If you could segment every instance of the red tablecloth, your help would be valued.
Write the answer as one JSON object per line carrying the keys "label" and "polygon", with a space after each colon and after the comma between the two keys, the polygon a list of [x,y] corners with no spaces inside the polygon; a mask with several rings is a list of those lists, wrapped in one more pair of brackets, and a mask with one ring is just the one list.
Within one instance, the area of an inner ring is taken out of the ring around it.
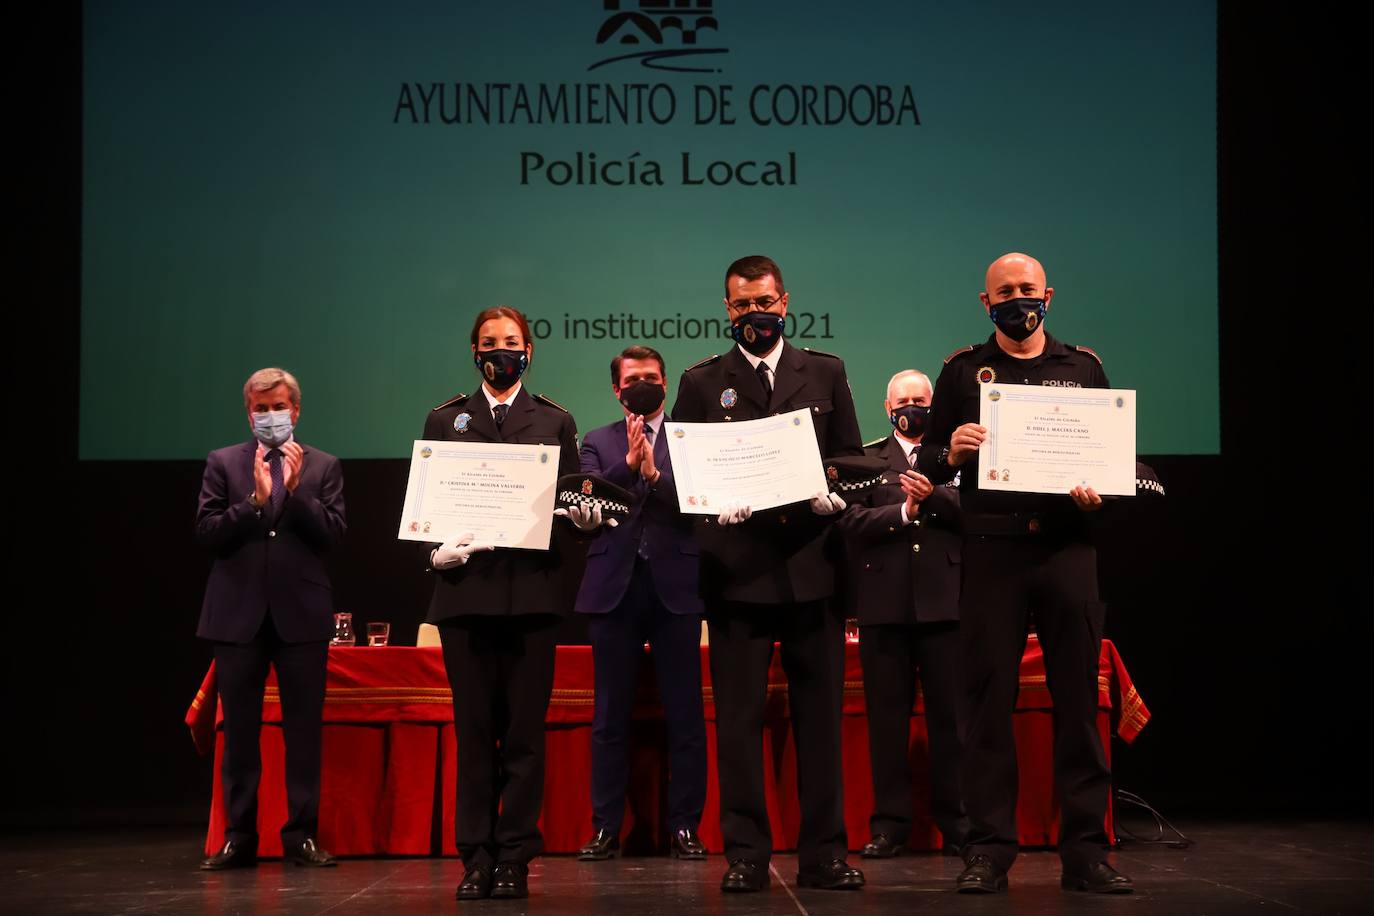
{"label": "red tablecloth", "polygon": [[[454,755],[451,697],[439,648],[330,648],[324,713],[322,790],[319,841],[337,855],[453,853]],[[541,823],[548,852],[574,852],[591,833],[590,747],[594,678],[590,647],[559,647],[553,694],[547,718],[545,800]],[[1032,635],[1023,660],[1015,724],[1020,774],[1018,814],[1021,843],[1028,846],[1051,845],[1056,841],[1058,806],[1053,787],[1051,705],[1038,643]],[[660,843],[666,796],[666,760],[661,717],[647,660],[641,675],[631,751],[631,785],[622,837],[628,851],[653,851]],[[776,655],[770,675],[765,734],[768,804],[776,848],[788,849],[798,833],[795,752],[788,718],[785,678]],[[872,790],[858,645],[847,645],[842,732],[846,822],[851,846],[867,842]],[[263,776],[259,792],[260,855],[280,855],[279,829],[286,816],[279,698],[274,677],[268,683],[263,716]],[[1098,727],[1109,756],[1112,730],[1129,743],[1150,718],[1113,644],[1104,640],[1101,657]],[[200,752],[215,752],[215,778],[206,851],[221,847],[226,821],[219,767],[222,751],[213,664],[185,717]],[[916,806],[912,845],[938,849],[941,840],[927,810],[927,739],[919,694],[910,738]],[[708,744],[708,795],[700,833],[709,850],[720,852],[712,693],[704,646],[702,664]]]}

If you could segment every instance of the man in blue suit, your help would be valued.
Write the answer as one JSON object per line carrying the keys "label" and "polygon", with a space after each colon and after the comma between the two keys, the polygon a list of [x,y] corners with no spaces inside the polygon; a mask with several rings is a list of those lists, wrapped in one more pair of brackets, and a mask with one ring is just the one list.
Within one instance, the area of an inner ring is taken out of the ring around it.
{"label": "man in blue suit", "polygon": [[300,412],[300,387],[291,373],[273,367],[256,371],[244,385],[244,400],[253,439],[209,453],[196,518],[196,539],[214,555],[196,635],[213,643],[219,693],[224,713],[222,775],[227,807],[226,843],[200,866],[212,870],[253,866],[257,851],[257,791],[261,773],[259,742],[264,691],[269,664],[276,670],[281,699],[289,818],[281,831],[285,859],[306,866],[334,866],[337,860],[316,844],[320,787],[320,750],[328,642],[334,632],[332,594],[324,556],[345,534],[342,469],[337,457],[299,444],[292,434]]}
{"label": "man in blue suit", "polygon": [[665,417],[666,372],[662,356],[653,348],[631,345],[611,362],[612,390],[626,415],[624,420],[587,432],[581,447],[581,471],[601,476],[637,495],[628,519],[617,527],[603,529],[588,550],[586,569],[574,610],[588,615],[596,677],[592,753],[592,794],[594,835],[579,852],[580,860],[611,859],[618,850],[628,777],[627,747],[636,676],[646,641],[654,658],[667,726],[670,771],[668,823],[673,856],[701,860],[707,853],[697,834],[706,794],[706,746],[700,674],[700,634],[703,605],[698,593],[699,552],[689,520],[680,515],[667,445],[661,434]]}

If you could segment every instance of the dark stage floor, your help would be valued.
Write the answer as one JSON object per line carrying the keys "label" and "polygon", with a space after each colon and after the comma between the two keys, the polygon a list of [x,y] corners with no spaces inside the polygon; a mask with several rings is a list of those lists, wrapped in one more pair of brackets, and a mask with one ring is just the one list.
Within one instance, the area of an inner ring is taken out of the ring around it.
{"label": "dark stage floor", "polygon": [[0,835],[0,913],[272,914],[434,913],[458,912],[632,914],[695,912],[740,914],[997,913],[1029,914],[1100,911],[1138,914],[1321,913],[1365,914],[1374,911],[1374,822],[1179,823],[1196,842],[1190,850],[1130,844],[1116,854],[1117,867],[1134,877],[1140,890],[1130,897],[1097,897],[1060,891],[1057,857],[1047,852],[1024,853],[1011,875],[1011,889],[1005,896],[968,898],[950,891],[959,861],[934,855],[913,855],[879,863],[863,862],[869,887],[853,893],[795,889],[795,857],[776,857],[770,892],[726,897],[717,890],[725,860],[689,863],[657,858],[633,858],[583,864],[570,857],[545,857],[533,865],[530,900],[457,904],[451,896],[462,871],[457,860],[401,859],[353,859],[334,870],[312,871],[265,861],[256,870],[206,874],[196,870],[203,831],[183,829]]}

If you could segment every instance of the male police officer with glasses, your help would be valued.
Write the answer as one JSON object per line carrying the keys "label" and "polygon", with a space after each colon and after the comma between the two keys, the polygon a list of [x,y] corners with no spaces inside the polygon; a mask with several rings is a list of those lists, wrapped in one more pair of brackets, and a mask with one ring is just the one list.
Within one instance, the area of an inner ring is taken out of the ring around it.
{"label": "male police officer with glasses", "polygon": [[[721,885],[725,892],[759,891],[767,887],[772,841],[765,799],[761,730],[774,642],[780,643],[796,740],[801,819],[797,848],[800,886],[848,890],[863,886],[863,873],[847,865],[840,745],[840,720],[843,680],[843,624],[830,608],[836,582],[829,523],[846,507],[837,494],[819,494],[809,503],[754,513],[750,506],[732,505],[698,525],[702,595],[706,605],[717,728],[721,824],[729,866]],[[821,457],[858,456],[862,451],[858,426],[843,363],[835,356],[796,348],[783,339],[788,300],[779,266],[767,257],[753,256],[737,260],[725,271],[726,305],[737,347],[692,366],[683,375],[672,417],[684,422],[725,422],[755,419],[802,408],[812,415]]]}

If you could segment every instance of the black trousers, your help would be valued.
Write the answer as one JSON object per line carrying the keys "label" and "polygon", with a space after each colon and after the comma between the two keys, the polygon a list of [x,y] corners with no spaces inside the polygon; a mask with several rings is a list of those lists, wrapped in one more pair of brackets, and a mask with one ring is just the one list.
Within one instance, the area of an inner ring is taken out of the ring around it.
{"label": "black trousers", "polygon": [[847,838],[843,815],[840,722],[843,685],[843,625],[823,601],[796,604],[766,605],[720,602],[708,606],[709,654],[717,724],[717,756],[721,825],[727,860],[746,860],[766,867],[772,855],[772,838],[766,806],[762,751],[768,672],[776,642],[780,643],[783,667],[787,678],[790,715],[795,737],[801,817],[797,846],[799,867],[804,869],[847,855]]}
{"label": "black trousers", "polygon": [[636,681],[645,642],[650,643],[666,722],[669,754],[668,830],[698,829],[706,794],[706,743],[701,685],[700,616],[672,614],[662,603],[655,588],[649,563],[637,561],[624,600],[609,614],[589,616],[588,626],[595,668],[595,708],[592,735],[592,802],[594,827],[618,834],[623,820],[628,779],[628,744]]}
{"label": "black trousers", "polygon": [[870,821],[871,834],[884,834],[901,845],[910,838],[913,807],[912,774],[910,763],[910,722],[918,676],[922,685],[929,747],[930,809],[946,845],[962,846],[968,827],[963,805],[959,771],[962,755],[963,651],[958,622],[861,626],[859,646],[868,723],[874,806]]}
{"label": "black trousers", "polygon": [[1019,668],[1029,626],[1032,620],[1040,640],[1053,705],[1055,788],[1061,807],[1059,850],[1065,871],[1080,872],[1103,858],[1107,839],[1104,824],[1111,777],[1097,728],[1099,658],[1105,607],[1098,599],[1096,551],[1087,543],[970,536],[965,541],[961,619],[965,656],[968,714],[963,790],[971,823],[966,855],[987,854],[1002,869],[1010,868],[1018,852],[1016,813],[1018,775],[1012,718],[1019,684]]}
{"label": "black trousers", "polygon": [[446,671],[453,695],[457,756],[455,842],[465,865],[490,865],[497,862],[526,863],[542,850],[542,837],[537,824],[541,812],[545,761],[545,718],[552,690],[557,630],[561,619],[550,614],[502,617],[473,616],[447,619],[439,624]]}
{"label": "black trousers", "polygon": [[257,848],[257,797],[261,774],[260,735],[265,684],[270,664],[276,671],[281,703],[287,798],[287,819],[280,832],[284,847],[290,848],[317,834],[320,793],[322,716],[325,693],[328,641],[289,644],[280,640],[269,613],[252,641],[245,644],[215,642],[213,647],[218,687],[224,713],[224,749],[221,772],[227,806],[226,839]]}

